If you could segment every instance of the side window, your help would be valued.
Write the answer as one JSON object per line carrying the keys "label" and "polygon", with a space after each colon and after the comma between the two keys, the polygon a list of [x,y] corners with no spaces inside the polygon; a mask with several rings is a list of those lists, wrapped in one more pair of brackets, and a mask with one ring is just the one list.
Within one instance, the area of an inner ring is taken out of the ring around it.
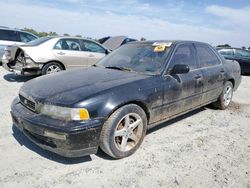
{"label": "side window", "polygon": [[8,30],[0,30],[0,40],[15,41],[17,41],[17,32],[16,31]]}
{"label": "side window", "polygon": [[220,64],[220,62],[218,58],[214,52],[207,46],[202,44],[195,44],[197,51],[197,56],[200,63],[200,66],[203,67],[207,67],[214,66]]}
{"label": "side window", "polygon": [[236,56],[241,57],[250,57],[250,51],[248,51],[236,49]]}
{"label": "side window", "polygon": [[56,44],[54,47],[54,49],[63,50],[67,50],[80,51],[81,49],[80,45],[79,40],[75,39],[60,39]]}
{"label": "side window", "polygon": [[82,47],[83,51],[88,51],[92,52],[105,53],[106,51],[104,48],[97,44],[91,41],[83,40],[82,43]]}
{"label": "side window", "polygon": [[227,56],[233,56],[234,54],[232,49],[222,49],[220,50],[217,51],[222,55]]}
{"label": "side window", "polygon": [[37,38],[30,34],[23,32],[19,32],[20,40],[22,42],[26,43],[31,41],[37,39]]}
{"label": "side window", "polygon": [[193,46],[194,45],[188,44],[183,44],[179,46],[178,46],[171,60],[171,66],[174,66],[174,64],[184,64],[189,66],[190,70],[198,68],[197,67],[195,55],[195,50]]}

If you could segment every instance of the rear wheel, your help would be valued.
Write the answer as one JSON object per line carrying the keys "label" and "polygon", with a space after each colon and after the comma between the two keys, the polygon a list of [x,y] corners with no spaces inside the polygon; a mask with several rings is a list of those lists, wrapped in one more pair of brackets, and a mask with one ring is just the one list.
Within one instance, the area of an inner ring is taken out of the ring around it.
{"label": "rear wheel", "polygon": [[56,62],[50,62],[43,66],[42,71],[42,75],[50,74],[58,72],[62,70],[63,70],[63,68],[61,64]]}
{"label": "rear wheel", "polygon": [[100,141],[100,146],[103,151],[109,155],[114,158],[122,158],[127,157],[134,153],[138,149],[142,142],[145,136],[146,132],[146,128],[147,120],[146,115],[143,109],[138,106],[134,104],[130,104],[122,107],[115,111],[108,119],[104,124],[101,134]]}
{"label": "rear wheel", "polygon": [[224,84],[224,88],[217,101],[217,102],[214,103],[214,106],[218,108],[223,110],[227,108],[232,100],[233,92],[233,84],[229,81],[228,81]]}

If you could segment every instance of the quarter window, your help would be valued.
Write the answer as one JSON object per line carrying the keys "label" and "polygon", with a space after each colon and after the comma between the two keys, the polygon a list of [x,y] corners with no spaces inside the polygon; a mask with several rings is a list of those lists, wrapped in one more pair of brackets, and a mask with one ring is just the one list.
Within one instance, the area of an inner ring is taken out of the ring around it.
{"label": "quarter window", "polygon": [[26,43],[27,43],[33,40],[38,39],[36,37],[30,34],[22,32],[20,32],[20,41]]}
{"label": "quarter window", "polygon": [[195,56],[194,49],[193,45],[189,44],[183,44],[179,46],[178,45],[176,52],[174,54],[172,59],[171,60],[171,65],[174,66],[174,64],[184,64],[189,66],[190,70],[195,69],[197,68]]}
{"label": "quarter window", "polygon": [[233,56],[234,54],[232,49],[222,49],[220,50],[217,51],[222,55],[227,56]]}
{"label": "quarter window", "polygon": [[91,41],[84,40],[82,44],[82,47],[83,51],[87,51],[101,53],[105,53],[106,51],[104,48],[97,44]]}
{"label": "quarter window", "polygon": [[67,50],[80,51],[81,49],[80,45],[79,40],[75,39],[62,39],[58,41],[54,47],[54,49],[65,50]]}
{"label": "quarter window", "polygon": [[201,65],[199,66],[204,67],[214,66],[220,64],[220,62],[217,56],[216,55],[208,46],[200,44],[196,44],[197,54],[198,59]]}

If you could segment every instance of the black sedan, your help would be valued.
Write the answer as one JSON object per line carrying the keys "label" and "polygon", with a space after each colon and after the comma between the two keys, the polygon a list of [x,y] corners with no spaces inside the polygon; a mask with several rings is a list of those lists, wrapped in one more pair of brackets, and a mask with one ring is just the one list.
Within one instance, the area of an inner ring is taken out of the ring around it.
{"label": "black sedan", "polygon": [[241,49],[237,48],[217,48],[218,52],[227,59],[231,60],[235,60],[239,62],[241,69],[241,73],[243,74],[247,73],[250,74],[250,51],[248,50]]}
{"label": "black sedan", "polygon": [[41,147],[66,157],[77,157],[96,153],[99,147],[109,155],[115,158],[122,158],[133,154],[140,146],[148,129],[161,123],[205,105],[212,103],[220,109],[226,109],[231,102],[233,93],[239,85],[241,80],[239,64],[224,60],[210,45],[198,42],[178,41],[149,41],[147,42],[135,42],[124,45],[107,56],[94,66],[86,69],[61,72],[56,74],[33,79],[22,86],[18,97],[12,102],[11,111],[14,125],[18,127],[28,138]]}

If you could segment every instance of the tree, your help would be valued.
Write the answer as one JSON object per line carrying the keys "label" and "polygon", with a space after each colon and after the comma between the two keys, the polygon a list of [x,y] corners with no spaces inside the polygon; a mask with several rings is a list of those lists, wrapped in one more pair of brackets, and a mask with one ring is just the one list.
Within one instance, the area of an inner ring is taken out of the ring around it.
{"label": "tree", "polygon": [[246,50],[246,47],[244,46],[243,45],[242,49]]}
{"label": "tree", "polygon": [[140,41],[146,41],[146,38],[142,37],[141,37]]}
{"label": "tree", "polygon": [[52,36],[57,36],[59,35],[55,32],[48,32],[50,33],[44,32],[38,32],[31,28],[26,28],[25,26],[24,31],[27,31],[39,37]]}
{"label": "tree", "polygon": [[228,44],[223,44],[225,45],[219,45],[216,47],[232,47]]}
{"label": "tree", "polygon": [[63,36],[70,36],[70,34],[66,33],[65,32]]}
{"label": "tree", "polygon": [[75,35],[75,37],[79,37],[82,38],[82,35]]}
{"label": "tree", "polygon": [[250,46],[249,45],[248,50],[250,50]]}

